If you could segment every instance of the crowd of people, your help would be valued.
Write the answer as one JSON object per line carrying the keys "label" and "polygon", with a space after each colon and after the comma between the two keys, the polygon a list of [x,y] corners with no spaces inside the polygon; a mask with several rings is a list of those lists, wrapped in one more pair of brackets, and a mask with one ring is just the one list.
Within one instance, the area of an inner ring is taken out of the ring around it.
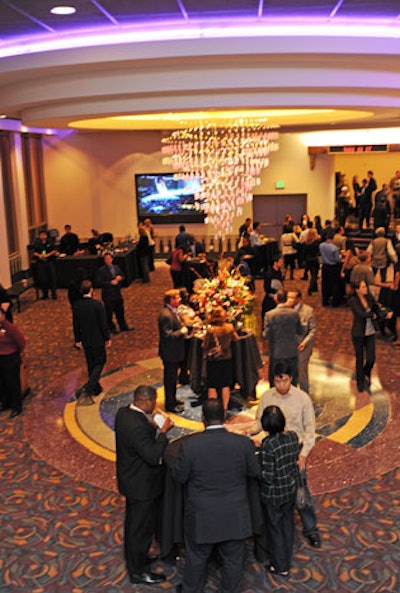
{"label": "crowd of people", "polygon": [[[257,407],[254,425],[246,436],[231,433],[224,427],[233,382],[232,343],[240,339],[235,327],[226,321],[226,309],[216,305],[207,319],[201,318],[182,283],[182,263],[194,256],[207,259],[204,247],[182,225],[176,238],[170,264],[173,288],[166,291],[158,317],[159,353],[163,366],[164,412],[155,414],[156,390],[144,384],[135,389],[132,403],[119,409],[115,421],[118,487],[126,502],[124,550],[127,571],[132,584],[162,584],[166,575],[151,570],[150,546],[156,536],[165,476],[164,456],[168,448],[167,434],[174,424],[169,414],[183,414],[185,403],[177,398],[177,385],[189,383],[189,338],[201,331],[208,390],[202,405],[203,431],[182,439],[177,459],[171,470],[175,480],[186,488],[184,517],[185,555],[183,593],[197,593],[204,589],[209,556],[217,550],[221,564],[221,589],[227,593],[238,592],[246,540],[253,533],[248,485],[249,479],[258,481],[267,545],[266,570],[281,577],[289,576],[294,542],[294,514],[297,507],[303,526],[303,535],[315,549],[321,546],[316,514],[307,484],[307,459],[315,443],[315,418],[308,368],[317,331],[315,311],[304,299],[299,282],[308,282],[307,295],[318,291],[318,278],[321,274],[322,306],[337,307],[346,302],[353,317],[351,336],[355,351],[357,388],[360,393],[369,392],[375,356],[375,334],[389,327],[396,345],[400,343],[400,225],[396,226],[395,236],[389,239],[385,225],[375,226],[375,236],[366,249],[360,251],[346,235],[342,185],[335,223],[303,215],[298,225],[289,214],[283,222],[278,254],[272,258],[271,265],[263,271],[262,335],[269,347],[269,389],[263,393]],[[81,272],[67,293],[72,307],[75,346],[85,352],[88,379],[74,394],[79,405],[90,405],[102,391],[101,376],[112,334],[133,329],[126,324],[122,291],[123,275],[108,251],[95,279],[101,290],[101,301],[93,297],[93,283]],[[12,418],[23,411],[20,377],[21,355],[27,341],[12,319],[12,303],[0,286],[0,379],[2,391],[1,409],[11,409]],[[44,231],[35,242],[34,251],[44,298],[57,298],[53,262],[59,251],[71,256],[79,250],[79,240],[68,224],[58,246]],[[254,251],[262,242],[259,223],[247,219],[239,229],[238,246],[231,264],[254,285],[251,264]],[[139,223],[138,258],[144,283],[149,282],[149,272],[154,270],[155,233],[150,220]],[[389,307],[378,302],[376,286],[386,291]],[[296,495],[300,482],[305,492],[305,503],[296,506]],[[93,229],[93,249],[104,243],[102,237]],[[357,212],[370,224],[360,196]],[[374,175],[369,171],[369,184]],[[387,272],[393,264],[393,274]]]}

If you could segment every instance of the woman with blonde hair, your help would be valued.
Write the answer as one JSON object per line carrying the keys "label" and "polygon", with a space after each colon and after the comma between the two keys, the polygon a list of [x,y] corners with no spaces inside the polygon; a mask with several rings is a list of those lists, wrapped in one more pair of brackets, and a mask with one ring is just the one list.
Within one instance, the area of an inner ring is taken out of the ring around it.
{"label": "woman with blonde hair", "polygon": [[226,411],[228,407],[230,396],[230,389],[233,382],[232,354],[231,347],[232,341],[237,341],[239,337],[232,324],[226,322],[226,310],[221,306],[217,306],[211,311],[209,322],[210,323],[203,341],[203,349],[207,364],[207,372],[208,398],[217,398],[220,389],[224,410]]}
{"label": "woman with blonde hair", "polygon": [[304,273],[305,277],[310,270],[310,279],[308,291],[309,297],[314,292],[318,291],[317,279],[319,268],[319,245],[321,239],[316,229],[317,228],[310,228],[307,234],[303,247],[304,262],[305,264]]}

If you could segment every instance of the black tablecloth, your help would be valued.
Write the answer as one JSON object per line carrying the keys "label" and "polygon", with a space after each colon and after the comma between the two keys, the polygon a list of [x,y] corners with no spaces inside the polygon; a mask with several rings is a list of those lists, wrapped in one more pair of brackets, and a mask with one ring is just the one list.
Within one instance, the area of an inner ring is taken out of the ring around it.
{"label": "black tablecloth", "polygon": [[[254,396],[256,386],[259,379],[258,371],[262,368],[262,361],[258,346],[257,341],[253,333],[249,332],[241,336],[238,342],[232,342],[233,372],[233,384],[239,384],[241,397],[247,399]],[[206,369],[206,362],[203,357],[202,340],[192,336],[189,357],[190,379],[191,388],[195,394],[199,394],[205,391],[207,386]]]}
{"label": "black tablecloth", "polygon": [[[87,276],[93,283],[96,287],[96,278],[98,269],[104,264],[103,256],[89,255],[84,255],[58,257],[55,262],[57,285],[58,288],[67,288],[75,277],[77,268],[81,268],[85,269]],[[138,277],[138,268],[136,254],[136,246],[130,248],[127,252],[114,254],[114,263],[119,266],[124,276],[123,286],[129,286],[134,279]],[[35,275],[35,264],[33,264],[33,274]]]}
{"label": "black tablecloth", "polygon": [[270,239],[265,243],[253,249],[254,253],[253,269],[252,269],[254,276],[258,276],[262,274],[262,272],[268,269],[272,263],[273,256],[279,254],[279,246],[278,241],[274,239]]}
{"label": "black tablecloth", "polygon": [[[172,467],[178,457],[180,444],[183,440],[191,437],[193,433],[184,436],[171,442],[167,447],[164,456],[166,467],[166,473],[165,488],[163,502],[162,523],[160,537],[160,554],[163,559],[168,560],[174,556],[176,546],[183,545],[184,541],[183,523],[185,487],[176,482],[172,476]],[[249,479],[248,483],[253,532],[256,537],[256,552],[262,561],[264,553],[263,554],[264,547],[263,540],[264,536],[263,517],[259,491],[259,482],[255,479]],[[236,517],[232,517],[233,522]]]}

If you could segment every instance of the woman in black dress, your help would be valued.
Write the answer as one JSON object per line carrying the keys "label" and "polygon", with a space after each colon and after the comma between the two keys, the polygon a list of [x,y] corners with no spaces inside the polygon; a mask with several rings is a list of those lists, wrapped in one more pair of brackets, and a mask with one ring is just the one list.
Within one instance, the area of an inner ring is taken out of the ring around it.
{"label": "woman in black dress", "polygon": [[[204,354],[207,360],[207,374],[208,398],[217,398],[219,389],[220,391],[225,412],[228,407],[230,396],[230,390],[233,380],[232,358],[231,345],[232,341],[237,341],[239,337],[232,324],[226,322],[226,311],[221,306],[217,306],[213,310],[210,317],[210,324],[203,341],[203,346]],[[210,351],[216,348],[220,348],[220,355],[214,359],[209,358]]]}

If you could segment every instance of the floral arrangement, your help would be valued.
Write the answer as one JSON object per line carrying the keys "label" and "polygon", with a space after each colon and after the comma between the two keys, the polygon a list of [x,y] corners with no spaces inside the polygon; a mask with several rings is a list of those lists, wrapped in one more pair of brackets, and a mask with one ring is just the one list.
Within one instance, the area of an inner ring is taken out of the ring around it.
{"label": "floral arrangement", "polygon": [[246,282],[246,278],[241,275],[236,269],[231,269],[231,260],[222,260],[219,264],[218,273],[215,277],[208,279],[203,278],[195,281],[193,289],[194,291],[194,299],[197,303],[199,314],[206,320],[214,307],[221,306],[227,311],[227,321],[231,323],[237,328],[243,327],[244,316],[252,313],[254,297]]}

